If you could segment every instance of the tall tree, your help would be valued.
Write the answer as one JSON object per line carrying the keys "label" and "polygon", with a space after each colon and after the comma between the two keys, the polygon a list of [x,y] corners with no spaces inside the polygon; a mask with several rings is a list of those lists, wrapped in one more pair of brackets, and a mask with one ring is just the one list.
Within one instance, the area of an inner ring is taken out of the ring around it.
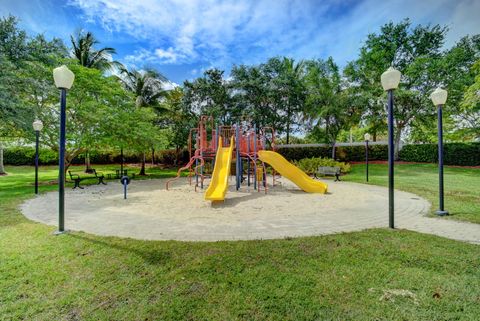
{"label": "tall tree", "polygon": [[284,119],[280,116],[281,112],[279,107],[276,103],[275,96],[273,92],[272,79],[273,75],[266,72],[264,63],[263,65],[251,66],[242,65],[233,67],[231,72],[232,78],[232,88],[233,92],[232,97],[234,106],[234,110],[233,114],[237,117],[247,118],[253,122],[258,128],[266,126],[270,126],[276,128],[280,133]]}
{"label": "tall tree", "polygon": [[116,68],[120,68],[121,64],[112,60],[112,55],[116,53],[115,49],[110,47],[106,47],[99,49],[94,48],[94,46],[100,43],[91,32],[79,31],[75,36],[71,36],[70,38],[72,46],[72,55],[79,63],[81,65],[88,68],[94,68],[103,71],[111,70],[112,71]]}
{"label": "tall tree", "polygon": [[18,20],[16,17],[9,15],[11,16],[0,18],[0,50],[1,54],[5,56],[10,62],[14,63],[18,63],[28,58],[27,43],[27,36],[26,32],[18,28]]}
{"label": "tall tree", "polygon": [[235,116],[232,107],[232,101],[230,93],[230,84],[223,79],[224,71],[216,69],[205,70],[203,76],[193,81],[184,81],[184,99],[185,103],[190,104],[195,113],[200,114],[210,115],[220,120],[221,123],[225,124],[231,121]]}
{"label": "tall tree", "polygon": [[349,78],[351,85],[356,86],[366,92],[370,100],[367,106],[369,114],[380,119],[385,119],[384,110],[384,103],[378,103],[386,101],[385,94],[378,91],[381,90],[380,76],[389,66],[393,66],[402,72],[401,84],[396,92],[394,116],[395,128],[395,154],[398,158],[398,150],[401,137],[416,119],[423,119],[434,116],[434,109],[428,101],[430,92],[441,83],[439,67],[442,56],[442,48],[447,28],[439,25],[429,26],[418,25],[413,27],[408,19],[397,24],[389,23],[382,26],[379,33],[369,34],[365,43],[361,49],[359,58],[355,61],[350,63],[346,70],[346,74]]}
{"label": "tall tree", "polygon": [[[121,64],[112,60],[112,55],[116,53],[116,49],[109,47],[105,47],[97,50],[93,47],[100,43],[91,32],[79,31],[75,36],[71,36],[70,38],[72,46],[72,54],[77,60],[80,65],[88,68],[92,68],[104,71],[111,71],[121,67]],[[86,172],[91,172],[90,163],[90,157],[87,149],[85,158]]]}
{"label": "tall tree", "polygon": [[191,105],[184,101],[183,89],[180,86],[167,93],[165,101],[163,102],[165,110],[168,110],[161,119],[169,129],[168,138],[169,136],[170,147],[174,147],[176,152],[176,161],[178,164],[181,149],[187,145],[188,138],[190,133],[190,129],[195,127],[198,118],[191,109]]}
{"label": "tall tree", "polygon": [[151,107],[158,106],[160,102],[160,98],[164,96],[166,92],[163,87],[163,82],[167,80],[165,76],[153,69],[137,70],[133,69],[129,70],[123,67],[121,71],[120,79],[126,89],[134,94],[136,107]]}
{"label": "tall tree", "polygon": [[470,137],[472,139],[480,140],[480,60],[478,60],[472,68],[475,75],[475,80],[473,84],[466,89],[463,99],[461,103],[461,116],[462,122],[461,124],[464,130],[463,132],[464,136]]}
{"label": "tall tree", "polygon": [[305,102],[306,96],[306,90],[304,82],[305,70],[305,65],[304,61],[300,61],[297,63],[291,58],[285,57],[281,59],[275,58],[270,60],[267,64],[276,65],[276,61],[280,62],[279,67],[277,71],[278,75],[274,80],[274,89],[279,97],[280,105],[284,113],[285,123],[286,143],[289,144],[290,136],[292,129],[292,125],[296,125],[298,122],[299,114]]}
{"label": "tall tree", "polygon": [[258,126],[270,126],[275,128],[278,133],[286,133],[286,142],[289,142],[291,133],[297,128],[293,127],[298,124],[300,112],[305,104],[306,94],[306,90],[304,82],[305,70],[305,64],[303,60],[297,63],[292,59],[285,57],[275,57],[270,59],[265,63],[255,66],[244,66],[246,65],[235,66],[232,70],[232,93],[235,106],[233,114],[249,118]]}
{"label": "tall tree", "polygon": [[[0,73],[0,120],[0,136],[9,136],[11,140],[14,136],[21,137],[27,140],[33,140],[32,122],[38,115],[38,106],[28,103],[34,100],[40,103],[48,92],[46,82],[51,80],[51,66],[66,55],[66,49],[61,40],[55,38],[50,41],[46,40],[43,35],[38,35],[32,38],[28,37],[26,33],[18,28],[18,20],[14,17],[10,16],[5,18],[0,18],[0,65],[2,69]],[[3,161],[0,161],[0,172],[4,172]],[[49,72],[45,74],[40,72],[41,78],[38,74],[41,70]],[[3,151],[3,145],[0,145],[0,155]]]}
{"label": "tall tree", "polygon": [[[134,69],[130,70],[123,67],[121,69],[120,79],[125,88],[135,96],[135,106],[138,108],[151,108],[157,111],[162,111],[161,98],[165,96],[166,92],[163,87],[163,82],[168,79],[157,71],[152,69],[148,69],[140,71]],[[145,175],[146,156],[144,151],[143,153],[141,169],[139,175]]]}
{"label": "tall tree", "polygon": [[307,69],[306,84],[308,93],[304,115],[305,119],[309,121],[310,127],[309,136],[328,143],[332,145],[332,158],[335,158],[335,143],[340,132],[344,129],[352,122],[352,117],[357,113],[350,106],[347,92],[342,86],[342,80],[339,69],[331,57],[325,61],[321,60],[309,61],[307,65]]}

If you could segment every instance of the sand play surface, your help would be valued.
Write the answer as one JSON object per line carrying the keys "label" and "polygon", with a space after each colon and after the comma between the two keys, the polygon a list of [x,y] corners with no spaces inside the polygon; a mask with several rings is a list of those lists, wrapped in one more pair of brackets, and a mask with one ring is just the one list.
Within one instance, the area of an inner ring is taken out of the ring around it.
{"label": "sand play surface", "polygon": [[[70,230],[83,231],[99,235],[127,237],[152,240],[178,240],[201,241],[263,239],[318,235],[361,230],[367,228],[388,226],[388,193],[387,188],[354,183],[326,181],[329,185],[329,193],[324,195],[304,193],[288,180],[280,179],[277,186],[269,189],[268,193],[254,191],[244,185],[240,191],[235,191],[234,178],[230,179],[230,188],[224,203],[214,204],[204,200],[203,191],[195,192],[194,187],[189,185],[187,179],[181,178],[172,184],[169,191],[165,190],[165,179],[148,180],[144,181],[133,180],[129,186],[128,199],[123,200],[123,188],[118,181],[112,181],[105,185],[86,186],[84,190],[66,190],[65,227]],[[55,226],[58,219],[58,193],[50,192],[29,200],[22,205],[23,214],[32,220]],[[400,227],[426,214],[430,206],[428,202],[413,194],[396,191],[396,213],[397,223]]]}

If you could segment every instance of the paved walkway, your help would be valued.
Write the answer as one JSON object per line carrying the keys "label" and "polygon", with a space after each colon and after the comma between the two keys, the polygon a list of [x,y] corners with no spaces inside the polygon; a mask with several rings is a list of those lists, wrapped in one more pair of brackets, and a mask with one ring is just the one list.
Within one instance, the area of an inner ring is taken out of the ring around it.
{"label": "paved walkway", "polygon": [[[264,239],[319,235],[356,231],[371,228],[388,226],[388,190],[383,187],[345,182],[329,182],[329,194],[324,195],[304,193],[286,180],[265,194],[249,190],[245,187],[237,193],[231,185],[225,203],[213,205],[203,199],[203,193],[197,192],[183,180],[175,183],[170,191],[165,190],[165,180],[133,181],[129,188],[129,198],[123,201],[122,186],[116,182],[111,182],[106,186],[90,186],[82,190],[68,190],[66,194],[66,228],[101,235],[128,237],[140,239],[157,240],[206,241]],[[468,242],[480,244],[480,225],[424,216],[429,212],[430,204],[415,194],[395,191],[395,209],[396,227]],[[56,191],[29,200],[22,205],[23,214],[32,220],[51,225],[57,225],[58,200]]]}

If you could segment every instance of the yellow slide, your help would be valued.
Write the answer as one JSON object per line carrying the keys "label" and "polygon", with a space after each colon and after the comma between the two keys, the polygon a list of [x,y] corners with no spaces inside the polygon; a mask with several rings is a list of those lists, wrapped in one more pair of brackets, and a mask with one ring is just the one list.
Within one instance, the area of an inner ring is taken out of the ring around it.
{"label": "yellow slide", "polygon": [[233,141],[233,136],[232,136],[229,147],[222,147],[222,137],[219,137],[219,141],[215,161],[214,169],[212,175],[211,181],[209,186],[205,193],[205,199],[212,201],[220,201],[224,200],[228,187],[228,179],[230,171],[233,151],[234,146]]}
{"label": "yellow slide", "polygon": [[283,176],[288,179],[294,183],[304,191],[310,193],[322,193],[322,194],[327,192],[327,184],[313,179],[310,177],[297,167],[288,161],[281,155],[272,151],[268,151],[262,150],[258,152],[259,159],[264,162],[269,164],[277,171]]}

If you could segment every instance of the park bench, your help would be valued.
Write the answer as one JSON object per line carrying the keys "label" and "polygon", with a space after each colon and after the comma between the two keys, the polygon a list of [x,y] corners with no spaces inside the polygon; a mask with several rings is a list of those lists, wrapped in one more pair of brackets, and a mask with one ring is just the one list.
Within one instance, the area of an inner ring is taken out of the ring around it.
{"label": "park bench", "polygon": [[91,179],[97,179],[98,181],[97,185],[102,184],[107,185],[104,181],[104,177],[103,173],[99,172],[98,172],[94,169],[92,169],[91,173],[87,173],[81,172],[82,176],[80,176],[80,172],[73,172],[69,170],[68,172],[71,180],[74,181],[74,185],[73,189],[77,188],[83,189],[83,187],[79,185],[82,180]]}
{"label": "park bench", "polygon": [[315,175],[316,178],[317,176],[316,174],[317,174],[325,176],[335,176],[335,181],[340,181],[340,178],[339,178],[341,170],[340,171],[340,167],[334,167],[324,166],[320,166],[317,170],[317,171]]}
{"label": "park bench", "polygon": [[114,179],[119,179],[124,176],[129,176],[132,179],[136,178],[135,177],[135,173],[131,173],[130,176],[128,174],[128,170],[126,169],[123,170],[123,173],[121,170],[117,169],[115,170],[115,174],[111,173],[107,173],[107,179],[111,179],[116,178]]}

